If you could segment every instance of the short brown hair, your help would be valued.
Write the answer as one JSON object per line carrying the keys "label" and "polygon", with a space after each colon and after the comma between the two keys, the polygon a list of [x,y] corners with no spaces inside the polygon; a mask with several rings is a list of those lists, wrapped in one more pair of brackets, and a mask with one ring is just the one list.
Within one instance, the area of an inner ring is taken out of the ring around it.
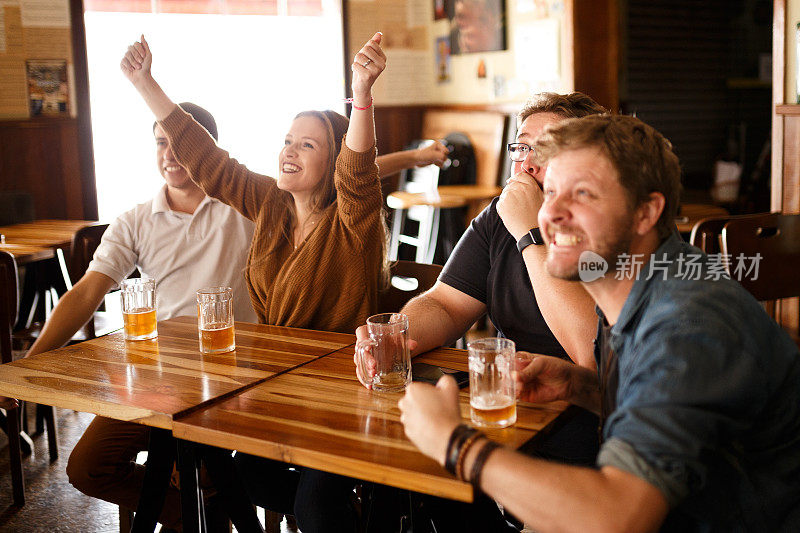
{"label": "short brown hair", "polygon": [[531,96],[518,114],[517,121],[518,126],[531,115],[539,113],[552,113],[564,118],[577,118],[597,114],[607,114],[609,111],[582,92],[574,92],[566,94],[560,94],[549,92],[544,92]]}
{"label": "short brown hair", "polygon": [[649,195],[654,192],[661,193],[665,199],[665,205],[656,225],[660,238],[665,238],[674,230],[680,192],[680,165],[669,141],[655,129],[635,117],[615,115],[595,115],[582,118],[570,119],[550,127],[540,136],[535,145],[537,163],[543,164],[565,151],[591,147],[597,147],[607,156],[618,174],[620,183],[627,192],[630,204],[634,209],[649,199]]}

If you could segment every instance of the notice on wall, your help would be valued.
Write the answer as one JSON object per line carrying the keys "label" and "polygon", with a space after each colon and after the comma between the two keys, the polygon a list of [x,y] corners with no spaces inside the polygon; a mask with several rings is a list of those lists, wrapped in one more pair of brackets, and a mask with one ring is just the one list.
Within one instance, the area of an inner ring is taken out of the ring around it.
{"label": "notice on wall", "polygon": [[517,79],[528,83],[530,88],[537,88],[560,79],[560,24],[558,19],[550,18],[517,25],[515,32],[514,44]]}
{"label": "notice on wall", "polygon": [[68,0],[20,0],[20,5],[22,9],[22,26],[29,27],[70,28],[70,13]]}

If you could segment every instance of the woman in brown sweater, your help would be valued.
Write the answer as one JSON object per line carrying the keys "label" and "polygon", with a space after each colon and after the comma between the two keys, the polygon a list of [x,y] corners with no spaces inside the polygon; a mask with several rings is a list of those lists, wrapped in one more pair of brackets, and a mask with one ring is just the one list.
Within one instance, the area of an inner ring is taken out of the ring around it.
{"label": "woman in brown sweater", "polygon": [[230,205],[256,224],[245,273],[252,303],[261,323],[350,333],[376,310],[378,287],[387,274],[385,255],[385,231],[381,212],[382,202],[376,157],[371,87],[385,66],[385,56],[380,47],[381,34],[376,34],[358,53],[353,64],[353,112],[350,120],[332,111],[308,111],[298,114],[286,136],[277,179],[253,173],[216,145],[208,133],[166,95],[150,74],[152,55],[144,38],[131,46],[122,61],[121,69],[142,96],[168,137],[175,159],[207,194]]}
{"label": "woman in brown sweater", "polygon": [[[350,120],[332,111],[308,111],[298,114],[286,136],[277,180],[251,172],[221,149],[201,126],[170,100],[151,75],[152,54],[144,38],[129,47],[120,68],[142,96],[166,134],[175,160],[190,176],[209,196],[216,197],[256,223],[245,273],[253,307],[262,323],[350,333],[376,310],[378,287],[387,275],[382,201],[376,156],[371,87],[386,65],[379,32],[356,55],[352,66],[353,112]],[[353,530],[353,514],[348,507],[354,480],[309,469],[288,470],[288,464],[237,454],[237,462],[246,479],[251,496],[258,505],[295,514],[302,529],[307,533]]]}

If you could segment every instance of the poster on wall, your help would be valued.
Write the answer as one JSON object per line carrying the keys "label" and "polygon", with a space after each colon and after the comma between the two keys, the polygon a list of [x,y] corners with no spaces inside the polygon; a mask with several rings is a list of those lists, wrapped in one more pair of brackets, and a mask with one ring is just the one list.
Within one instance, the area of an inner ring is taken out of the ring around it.
{"label": "poster on wall", "polygon": [[435,47],[436,53],[436,78],[438,83],[443,83],[450,80],[450,42],[449,37],[440,37],[436,39]]}
{"label": "poster on wall", "polygon": [[67,70],[67,60],[26,60],[27,80],[30,112],[30,116],[67,114],[69,97]]}
{"label": "poster on wall", "polygon": [[[452,54],[458,54],[506,50],[505,0],[451,0],[452,8],[447,9],[450,22],[450,46]],[[450,7],[446,4],[446,8]]]}
{"label": "poster on wall", "polygon": [[448,18],[447,8],[447,4],[450,0],[433,0],[434,4],[434,20],[442,20]]}

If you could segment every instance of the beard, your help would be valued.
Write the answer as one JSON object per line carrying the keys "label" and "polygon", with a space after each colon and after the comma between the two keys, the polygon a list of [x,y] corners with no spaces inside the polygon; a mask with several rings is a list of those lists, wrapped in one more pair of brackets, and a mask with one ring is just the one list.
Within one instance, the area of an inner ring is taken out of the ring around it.
{"label": "beard", "polygon": [[[615,274],[618,268],[620,256],[630,253],[633,236],[633,212],[628,212],[613,221],[603,237],[591,251],[605,260],[609,267],[606,276]],[[557,263],[550,252],[550,245],[548,245],[548,252],[545,266],[548,274],[556,278],[568,281],[582,281],[579,274],[579,260],[577,257],[573,262],[565,263]]]}

